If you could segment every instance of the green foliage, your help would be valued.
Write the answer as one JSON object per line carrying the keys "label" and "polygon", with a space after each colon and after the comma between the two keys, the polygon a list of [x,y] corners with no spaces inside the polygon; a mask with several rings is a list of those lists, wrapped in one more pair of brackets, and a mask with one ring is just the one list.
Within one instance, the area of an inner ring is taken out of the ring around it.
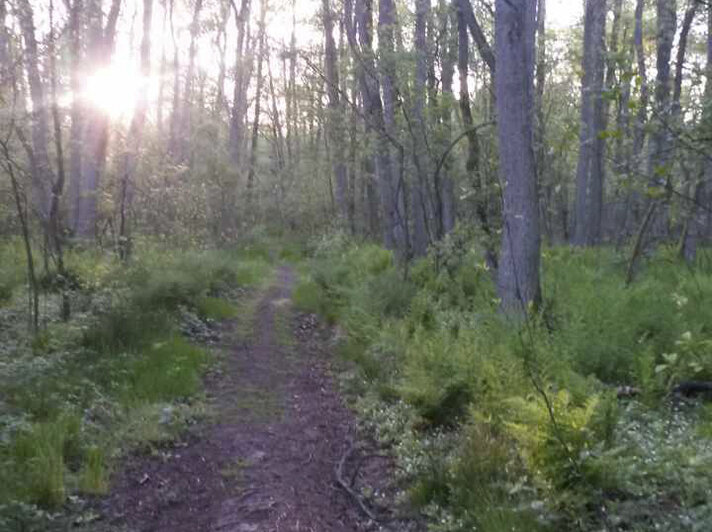
{"label": "green foliage", "polygon": [[197,304],[197,311],[200,316],[207,319],[220,320],[237,317],[237,310],[235,306],[223,299],[214,297],[204,297],[199,300]]}
{"label": "green foliage", "polygon": [[[682,379],[712,379],[712,307],[706,303],[712,295],[712,271],[682,269],[667,249],[646,261],[633,286],[624,286],[625,257],[612,250],[545,249],[543,259],[545,304],[540,314],[532,315],[520,328],[500,318],[491,275],[470,239],[456,232],[410,268],[410,279],[404,280],[380,251],[337,235],[314,244],[312,262],[294,297],[300,306],[335,320],[345,332],[341,339],[342,352],[359,367],[353,388],[380,406],[361,408],[374,421],[376,433],[387,432],[412,487],[409,496],[438,522],[437,530],[513,530],[562,529],[575,521],[600,528],[600,516],[588,510],[601,504],[625,521],[633,515],[624,503],[615,507],[608,494],[634,501],[628,466],[655,475],[642,456],[668,444],[659,433],[640,428],[648,439],[633,451],[624,440],[629,420],[613,390],[623,384],[638,390],[649,411],[655,414],[666,392]],[[670,466],[661,471],[659,490],[646,492],[648,511],[654,512],[665,492],[685,492],[685,501],[700,497],[697,487],[688,497],[682,478],[672,473],[686,458],[669,452]],[[694,460],[706,460],[699,446],[689,445]],[[686,501],[678,508],[680,517],[692,512]],[[691,425],[681,425],[680,438],[689,433]],[[406,418],[395,425],[390,413]],[[672,518],[667,530],[677,529]]]}
{"label": "green foliage", "polygon": [[[21,513],[24,524],[45,518],[41,508],[54,509],[62,505],[68,495],[78,490],[96,495],[107,492],[112,461],[126,450],[154,445],[172,438],[203,410],[198,400],[203,372],[210,359],[207,352],[178,335],[178,330],[191,338],[202,338],[200,329],[210,330],[210,321],[236,316],[236,308],[225,300],[266,281],[272,270],[265,253],[239,250],[187,252],[166,249],[139,238],[130,264],[121,264],[114,257],[95,250],[67,249],[66,264],[77,278],[71,289],[73,315],[69,323],[59,322],[59,299],[50,274],[42,305],[49,323],[34,338],[27,337],[25,300],[14,303],[3,311],[0,333],[0,447],[0,500],[11,503],[0,507],[0,523],[4,523],[4,511]],[[16,254],[16,245],[0,246],[0,256]]]}

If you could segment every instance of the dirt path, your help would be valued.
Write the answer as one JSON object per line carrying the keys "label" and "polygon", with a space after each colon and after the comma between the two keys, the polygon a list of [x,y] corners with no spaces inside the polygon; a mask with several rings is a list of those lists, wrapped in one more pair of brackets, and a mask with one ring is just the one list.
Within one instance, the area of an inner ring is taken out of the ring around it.
{"label": "dirt path", "polygon": [[[256,310],[252,335],[236,342],[224,367],[208,378],[208,391],[217,413],[216,422],[198,429],[188,441],[160,451],[154,456],[132,458],[118,477],[111,495],[102,504],[102,522],[123,530],[161,532],[194,532],[349,531],[377,529],[354,500],[336,481],[335,470],[347,462],[344,458],[357,438],[354,415],[345,407],[330,378],[329,361],[323,350],[312,347],[324,342],[314,341],[314,320],[294,321],[290,298],[294,279],[290,268],[279,269],[277,282],[261,299]],[[362,477],[388,469],[387,464],[372,464],[357,471]],[[297,340],[293,333],[295,328],[302,333]]]}

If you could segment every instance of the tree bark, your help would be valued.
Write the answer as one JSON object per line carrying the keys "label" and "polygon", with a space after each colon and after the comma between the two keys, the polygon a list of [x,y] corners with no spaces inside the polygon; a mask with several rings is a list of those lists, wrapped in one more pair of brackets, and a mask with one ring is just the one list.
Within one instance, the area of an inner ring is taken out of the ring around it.
{"label": "tree bark", "polygon": [[606,7],[606,0],[587,0],[584,23],[583,64],[582,62],[583,76],[581,94],[581,123],[579,157],[577,168],[574,237],[573,243],[578,246],[593,245],[599,242],[601,231],[601,215],[604,174],[604,154],[605,142],[601,137],[604,125],[602,91],[603,93]]}
{"label": "tree bark", "polygon": [[265,26],[265,22],[268,0],[262,0],[259,24],[258,37],[258,46],[257,71],[255,83],[255,106],[252,127],[250,156],[247,180],[247,208],[249,209],[248,216],[254,221],[257,212],[254,205],[254,193],[257,158],[257,150],[259,139],[259,132],[262,92],[263,78],[263,65],[266,48],[265,35],[266,30]]}
{"label": "tree bark", "polygon": [[[395,26],[395,4],[390,0],[380,0],[379,5],[379,48],[381,59],[378,72],[376,68],[372,44],[372,0],[356,0],[355,7],[352,0],[345,0],[344,5],[346,34],[357,64],[357,74],[366,124],[366,132],[374,137],[369,144],[372,150],[372,157],[381,203],[383,240],[386,247],[396,252],[399,258],[404,259],[408,254],[408,237],[404,206],[400,200],[405,197],[402,176],[402,147],[400,147],[400,164],[394,165],[390,148],[397,145],[393,126],[396,101],[393,38]],[[383,102],[380,93],[381,79],[383,83]]]}
{"label": "tree bark", "polygon": [[522,318],[530,305],[538,305],[541,298],[539,277],[540,261],[540,241],[538,195],[534,156],[532,141],[533,131],[534,89],[533,84],[535,37],[535,2],[528,0],[496,0],[495,22],[497,73],[495,79],[500,157],[500,177],[503,189],[503,219],[502,240],[498,274],[498,287],[502,310],[505,315]]}
{"label": "tree bark", "polygon": [[[441,114],[442,130],[440,141],[440,152],[444,151],[450,143],[452,135],[452,107],[454,102],[453,87],[454,71],[457,60],[458,42],[458,37],[456,17],[456,12],[452,5],[446,0],[440,0],[440,8],[442,23],[443,38],[441,44],[441,58],[442,72],[441,76],[442,90]],[[455,228],[455,208],[454,187],[448,164],[441,176],[434,184],[438,203],[440,238],[450,233]]]}
{"label": "tree bark", "polygon": [[46,96],[39,69],[39,58],[38,47],[35,35],[34,15],[29,0],[18,0],[18,16],[25,46],[25,65],[32,103],[31,124],[33,157],[31,161],[32,193],[32,199],[33,209],[45,229],[49,220],[50,204],[50,187],[54,179],[49,154],[49,116]]}
{"label": "tree bark", "polygon": [[243,0],[239,13],[235,10],[237,37],[234,90],[233,95],[233,104],[230,119],[229,150],[233,164],[237,167],[241,164],[244,137],[245,119],[247,107],[247,74],[248,68],[245,51],[245,44],[250,8],[250,0]]}
{"label": "tree bark", "polygon": [[411,128],[411,133],[413,144],[413,159],[415,167],[416,178],[411,187],[413,224],[412,249],[414,256],[418,257],[426,255],[430,237],[428,222],[429,215],[427,204],[429,153],[427,142],[427,125],[424,118],[428,66],[427,59],[427,40],[426,31],[427,19],[430,9],[430,0],[416,0],[416,11],[414,41],[414,49],[416,57],[416,67],[412,107],[413,121]]}
{"label": "tree bark", "polygon": [[328,0],[322,0],[322,13],[325,41],[324,55],[328,101],[327,126],[332,148],[332,167],[335,183],[335,197],[339,222],[340,226],[345,227],[349,219],[348,208],[348,179],[345,162],[344,130],[342,124],[344,117],[340,100],[340,93],[339,75],[336,46],[333,34],[333,21],[334,17]]}
{"label": "tree bark", "polygon": [[69,145],[69,172],[70,178],[69,187],[69,199],[72,209],[72,216],[69,224],[73,231],[77,229],[78,217],[77,207],[80,201],[81,187],[81,172],[82,164],[84,116],[85,111],[81,96],[82,86],[82,65],[85,55],[82,41],[83,37],[83,19],[82,15],[84,4],[83,0],[74,0],[71,6],[69,25],[70,24],[71,83],[72,95],[70,136]]}
{"label": "tree bark", "polygon": [[496,60],[495,55],[490,46],[478,21],[475,16],[470,0],[456,0],[458,12],[463,19],[466,25],[469,30],[476,45],[479,53],[485,63],[488,67],[493,78],[494,77],[496,68]]}

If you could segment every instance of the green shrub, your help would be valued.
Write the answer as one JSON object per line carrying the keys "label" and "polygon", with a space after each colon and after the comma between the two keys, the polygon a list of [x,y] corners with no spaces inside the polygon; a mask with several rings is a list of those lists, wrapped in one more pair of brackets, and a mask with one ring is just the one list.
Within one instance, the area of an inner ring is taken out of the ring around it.
{"label": "green shrub", "polygon": [[128,351],[137,351],[150,342],[156,335],[170,329],[170,315],[163,309],[145,310],[138,306],[125,303],[114,308],[102,317],[95,326],[87,330],[83,339],[83,345],[101,356]]}
{"label": "green shrub", "polygon": [[220,320],[234,318],[237,316],[237,308],[226,300],[220,298],[210,297],[204,297],[199,300],[196,306],[198,313],[201,317],[216,320]]}

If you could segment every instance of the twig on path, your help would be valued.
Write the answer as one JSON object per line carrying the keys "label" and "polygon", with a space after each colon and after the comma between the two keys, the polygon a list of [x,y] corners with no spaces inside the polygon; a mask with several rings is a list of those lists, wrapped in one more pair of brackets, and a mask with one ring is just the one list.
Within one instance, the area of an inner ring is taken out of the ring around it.
{"label": "twig on path", "polygon": [[338,485],[353,498],[363,513],[370,519],[375,522],[379,522],[378,518],[365,502],[344,478],[344,468],[347,461],[357,448],[352,442],[350,442],[348,449],[341,458],[335,471],[335,475]]}
{"label": "twig on path", "polygon": [[351,476],[350,485],[353,486],[355,482],[357,476],[361,468],[366,461],[377,458],[388,460],[387,459],[391,458],[387,455],[374,453],[362,456],[355,465],[354,470]]}

